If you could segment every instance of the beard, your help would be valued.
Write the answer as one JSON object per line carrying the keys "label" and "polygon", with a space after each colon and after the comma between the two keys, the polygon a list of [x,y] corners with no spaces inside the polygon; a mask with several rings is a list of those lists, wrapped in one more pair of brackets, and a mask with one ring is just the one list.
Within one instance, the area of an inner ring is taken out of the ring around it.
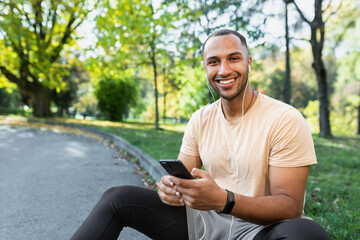
{"label": "beard", "polygon": [[[213,89],[220,97],[229,101],[230,101],[241,95],[244,91],[247,85],[248,81],[248,75],[247,73],[246,80],[242,82],[238,87],[234,93],[230,95],[226,95],[225,93],[221,92],[219,88],[212,82],[210,84]],[[240,78],[241,75],[239,73],[237,78]]]}

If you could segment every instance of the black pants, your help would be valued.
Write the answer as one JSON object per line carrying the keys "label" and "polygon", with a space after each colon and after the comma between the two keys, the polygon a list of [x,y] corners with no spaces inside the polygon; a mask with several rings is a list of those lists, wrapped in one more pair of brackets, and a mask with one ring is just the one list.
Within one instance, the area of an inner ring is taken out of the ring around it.
{"label": "black pants", "polygon": [[[87,218],[70,240],[116,240],[124,227],[130,227],[139,231],[153,239],[161,239],[184,240],[188,239],[186,212],[185,207],[173,207],[162,203],[158,196],[157,192],[144,188],[132,186],[122,186],[111,188],[106,191]],[[326,239],[330,239],[325,230],[319,225],[311,220],[301,219],[293,219],[270,225],[261,231],[254,239],[256,240],[265,239],[269,240],[282,239],[292,239],[290,240],[304,239],[309,240],[314,239],[319,240]]]}

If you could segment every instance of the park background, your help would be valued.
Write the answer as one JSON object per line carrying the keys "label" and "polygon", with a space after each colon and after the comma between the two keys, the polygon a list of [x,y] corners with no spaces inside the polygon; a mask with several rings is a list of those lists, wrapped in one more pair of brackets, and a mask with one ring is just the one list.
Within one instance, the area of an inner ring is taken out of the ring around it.
{"label": "park background", "polygon": [[143,150],[156,159],[176,158],[186,122],[195,110],[213,101],[207,87],[205,73],[202,67],[201,44],[211,32],[222,27],[240,31],[247,39],[253,61],[250,84],[258,91],[294,106],[304,115],[313,133],[319,164],[311,169],[307,187],[306,214],[312,217],[328,231],[333,239],[358,239],[360,230],[359,193],[360,137],[360,2],[355,0],[334,1],[248,0],[229,1],[219,0],[128,0],[57,0],[53,1],[33,0],[2,0],[0,4],[0,114],[5,116],[16,115],[34,119],[73,124],[97,128],[117,134]]}

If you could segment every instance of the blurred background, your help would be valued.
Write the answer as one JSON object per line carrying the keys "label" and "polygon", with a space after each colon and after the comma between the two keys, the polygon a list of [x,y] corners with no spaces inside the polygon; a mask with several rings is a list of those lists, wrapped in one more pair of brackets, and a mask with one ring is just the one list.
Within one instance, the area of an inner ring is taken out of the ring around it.
{"label": "blurred background", "polygon": [[196,109],[211,102],[202,65],[201,45],[208,35],[218,28],[227,28],[238,31],[247,38],[253,61],[250,83],[258,91],[294,106],[304,114],[313,132],[323,137],[335,135],[359,135],[360,107],[360,4],[357,0],[292,1],[288,0],[241,0],[235,1],[215,0],[17,0],[1,0],[0,8],[0,114],[12,114],[44,118],[53,117],[149,122],[157,129],[161,123],[185,123]]}

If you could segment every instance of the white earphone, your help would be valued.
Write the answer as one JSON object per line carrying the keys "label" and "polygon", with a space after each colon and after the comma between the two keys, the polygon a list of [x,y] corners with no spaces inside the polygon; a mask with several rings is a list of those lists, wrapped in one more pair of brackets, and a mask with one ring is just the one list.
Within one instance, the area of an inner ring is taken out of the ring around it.
{"label": "white earphone", "polygon": [[205,74],[207,81],[207,86],[209,91],[212,97],[213,101],[214,103],[215,101],[214,95],[209,85],[209,83],[208,76]]}

